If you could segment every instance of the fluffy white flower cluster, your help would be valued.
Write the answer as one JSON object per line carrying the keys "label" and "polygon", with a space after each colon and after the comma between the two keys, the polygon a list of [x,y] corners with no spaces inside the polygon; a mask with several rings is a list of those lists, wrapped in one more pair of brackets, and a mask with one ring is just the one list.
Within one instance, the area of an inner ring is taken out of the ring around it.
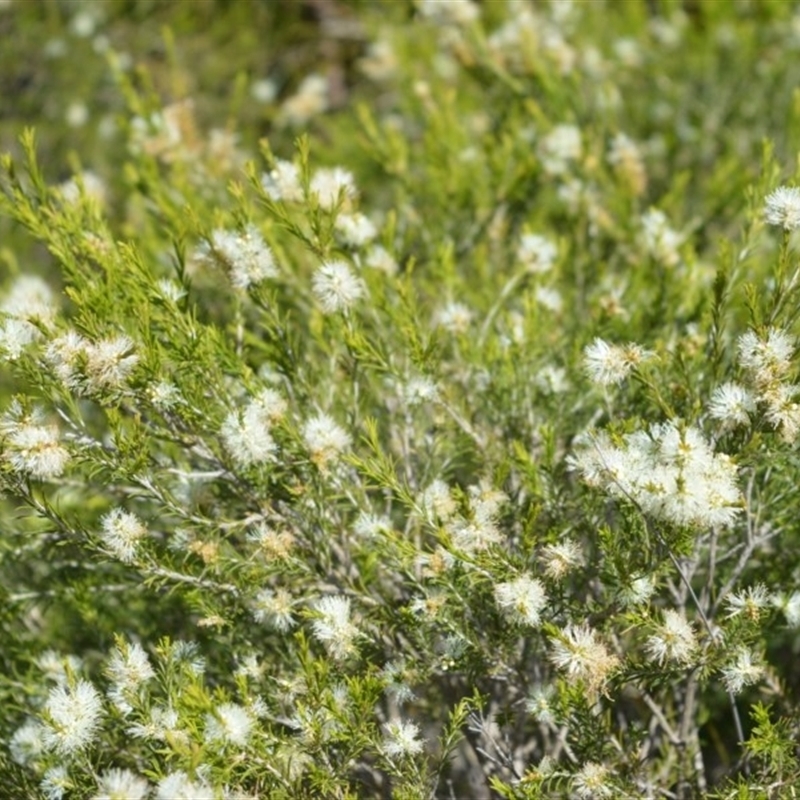
{"label": "fluffy white flower cluster", "polygon": [[45,355],[55,374],[66,386],[80,392],[96,393],[101,390],[111,390],[120,389],[132,372],[139,360],[133,340],[125,335],[111,337],[92,342],[87,340],[75,331],[68,331],[51,341],[47,348]]}
{"label": "fluffy white flower cluster", "polygon": [[[272,252],[258,229],[254,225],[250,224],[242,231],[214,230],[211,239],[211,252],[226,265],[229,271],[232,284],[237,288],[244,289],[268,279],[277,277],[278,273]],[[207,257],[208,253],[207,249],[201,249],[201,257]]]}
{"label": "fluffy white flower cluster", "polygon": [[747,374],[750,387],[735,389],[730,383],[718,388],[711,400],[710,413],[717,418],[724,417],[727,424],[745,423],[758,404],[762,408],[765,421],[780,433],[783,439],[790,442],[795,440],[800,432],[800,405],[794,400],[800,389],[788,379],[795,347],[794,338],[779,328],[769,328],[760,335],[753,331],[749,331],[738,338],[739,362]]}
{"label": "fluffy white flower cluster", "polygon": [[6,356],[12,360],[17,359],[28,345],[41,338],[41,332],[35,323],[47,326],[51,324],[57,309],[53,293],[49,287],[41,278],[31,275],[23,275],[16,280],[0,306],[0,350],[5,351]]}
{"label": "fluffy white flower cluster", "polygon": [[284,416],[287,406],[286,401],[279,393],[271,389],[264,389],[241,411],[233,411],[226,417],[221,429],[221,435],[226,448],[237,463],[242,466],[248,466],[269,461],[275,453],[277,446],[270,432],[273,425]]}
{"label": "fluffy white flower cluster", "polygon": [[347,310],[365,295],[366,288],[364,282],[351,268],[346,262],[339,260],[333,260],[322,264],[315,272],[312,279],[312,290],[323,312],[329,314]]}
{"label": "fluffy white flower cluster", "polygon": [[611,344],[600,338],[596,338],[584,349],[584,366],[587,374],[592,381],[603,386],[621,383],[631,372],[637,366],[654,355],[650,352],[643,349],[640,345],[633,343],[622,345]]}
{"label": "fluffy white flower cluster", "polygon": [[137,516],[120,508],[115,508],[102,518],[100,537],[107,549],[124,563],[130,563],[134,560],[139,542],[147,536],[147,529]]}
{"label": "fluffy white flower cluster", "polygon": [[726,454],[715,454],[700,432],[695,427],[681,428],[672,421],[651,426],[650,431],[638,431],[624,436],[616,445],[605,432],[585,438],[577,454],[569,460],[589,485],[601,488],[617,498],[632,500],[640,506],[643,512],[656,518],[684,526],[730,526],[742,507],[742,497],[736,482],[737,468]]}
{"label": "fluffy white flower cluster", "polygon": [[665,266],[670,267],[677,265],[680,260],[679,246],[684,242],[684,236],[670,227],[666,216],[661,210],[651,209],[642,216],[642,238],[645,249],[656,261]]}
{"label": "fluffy white flower cluster", "polygon": [[773,225],[781,227],[788,232],[800,228],[800,188],[782,186],[770,193],[765,199],[764,216],[767,223]]}
{"label": "fluffy white flower cluster", "polygon": [[15,400],[0,421],[0,434],[3,438],[0,448],[0,456],[18,473],[42,480],[58,477],[62,474],[70,457],[69,452],[59,443],[60,437],[57,426],[45,423],[44,414],[40,409],[34,409],[29,413],[25,413],[20,404]]}
{"label": "fluffy white flower cluster", "polygon": [[317,601],[314,607],[317,616],[312,625],[313,634],[319,641],[323,643],[332,657],[338,660],[343,660],[355,652],[355,640],[359,632],[357,627],[350,619],[351,608],[349,598],[342,596],[326,596]]}
{"label": "fluffy white flower cluster", "polygon": [[569,624],[558,637],[553,640],[549,659],[555,666],[565,672],[569,679],[585,681],[588,687],[593,690],[599,689],[619,664],[617,657],[609,653],[605,645],[600,639],[598,632],[585,624],[581,625]]}
{"label": "fluffy white flower cluster", "polygon": [[495,588],[495,596],[497,604],[510,621],[524,625],[533,626],[539,625],[541,618],[541,613],[547,602],[547,597],[544,586],[539,580],[527,575],[523,575],[514,580],[498,584]]}

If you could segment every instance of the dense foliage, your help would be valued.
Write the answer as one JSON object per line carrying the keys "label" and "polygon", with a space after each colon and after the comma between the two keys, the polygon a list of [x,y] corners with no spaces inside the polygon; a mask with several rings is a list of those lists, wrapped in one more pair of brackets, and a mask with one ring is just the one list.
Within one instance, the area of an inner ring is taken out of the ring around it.
{"label": "dense foliage", "polygon": [[800,643],[798,324],[800,299],[800,7],[783,0],[672,2],[415,0],[411,2],[5,2],[0,5],[2,175],[0,179],[0,789],[17,798],[192,798],[791,798],[799,784],[800,685],[794,665]]}

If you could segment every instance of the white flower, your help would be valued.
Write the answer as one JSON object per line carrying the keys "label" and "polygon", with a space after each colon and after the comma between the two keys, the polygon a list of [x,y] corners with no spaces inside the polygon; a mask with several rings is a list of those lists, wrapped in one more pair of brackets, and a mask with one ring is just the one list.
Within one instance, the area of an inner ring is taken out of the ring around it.
{"label": "white flower", "polygon": [[53,650],[48,650],[38,656],[35,662],[38,668],[43,672],[45,679],[63,685],[69,683],[71,675],[77,674],[80,670],[82,666],[81,659],[72,654],[62,655]]}
{"label": "white flower", "polygon": [[131,563],[135,558],[139,542],[147,536],[147,529],[137,516],[120,508],[115,508],[101,519],[101,528],[100,537],[110,552],[124,563]]}
{"label": "white flower", "polygon": [[547,287],[537,287],[534,294],[536,301],[546,309],[554,313],[559,313],[563,307],[563,298],[558,290]]}
{"label": "white flower", "polygon": [[263,175],[261,181],[262,187],[268,196],[274,201],[299,202],[303,200],[303,194],[298,167],[292,162],[278,159],[269,174]]}
{"label": "white flower", "polygon": [[582,142],[580,129],[573,125],[556,125],[540,142],[539,155],[546,172],[551,175],[563,174],[567,169],[570,162],[579,159],[582,153]]}
{"label": "white flower", "polygon": [[47,480],[62,475],[71,455],[59,442],[59,431],[56,425],[44,425],[44,418],[40,409],[35,409],[29,414],[25,414],[21,406],[15,401],[0,422],[0,434],[6,437],[0,441],[1,455],[15,471],[36,479]]}
{"label": "white flower", "polygon": [[468,554],[473,554],[477,552],[486,550],[493,545],[499,544],[502,540],[501,532],[491,520],[482,520],[476,519],[470,522],[461,520],[451,524],[448,529],[452,536],[453,545],[456,549],[461,550]]}
{"label": "white flower", "polygon": [[689,663],[697,645],[694,631],[691,624],[687,622],[683,615],[673,609],[669,609],[664,612],[664,622],[658,626],[656,633],[648,638],[645,647],[648,656],[662,665],[667,661],[674,661],[684,664]]}
{"label": "white flower", "polygon": [[571,784],[576,796],[582,800],[599,800],[603,798],[609,798],[614,796],[614,787],[608,783],[609,775],[609,767],[592,762],[588,762],[573,776]]}
{"label": "white flower", "polygon": [[618,665],[618,659],[609,653],[603,643],[599,640],[597,632],[585,624],[581,625],[568,624],[559,638],[553,640],[550,659],[555,666],[564,671],[570,680],[585,680],[591,689],[597,688],[603,684],[608,676]]}
{"label": "white flower", "polygon": [[46,800],[61,800],[65,797],[65,792],[75,787],[70,778],[66,767],[62,766],[57,766],[51,768],[46,771],[40,783],[40,788]]}
{"label": "white flower", "polygon": [[800,188],[782,186],[770,193],[765,200],[764,216],[767,223],[773,225],[782,227],[788,231],[800,228]]}
{"label": "white flower", "polygon": [[214,800],[215,796],[213,789],[204,782],[196,782],[191,780],[185,772],[178,771],[169,774],[159,782],[156,795],[156,800]]}
{"label": "white flower", "polygon": [[206,715],[205,737],[207,742],[219,742],[240,747],[245,747],[250,736],[253,723],[253,719],[245,707],[232,703],[223,703],[210,714]]}
{"label": "white flower", "polygon": [[407,405],[412,406],[434,402],[439,399],[439,390],[437,385],[432,379],[423,376],[410,379],[403,388],[403,392]]}
{"label": "white flower", "polygon": [[353,527],[354,533],[361,538],[367,540],[371,540],[377,538],[381,532],[387,532],[393,529],[391,521],[387,516],[381,516],[365,512],[361,512],[355,521]]}
{"label": "white flower", "polygon": [[167,737],[179,740],[185,738],[183,732],[179,730],[178,725],[179,718],[177,713],[174,709],[155,706],[150,709],[149,721],[141,723],[135,723],[126,728],[126,733],[133,737],[147,740],[166,741]]}
{"label": "white flower", "polygon": [[265,389],[256,396],[241,412],[233,410],[225,419],[220,432],[227,450],[239,465],[248,466],[273,460],[277,446],[270,432],[271,426],[284,416],[286,409],[286,402],[277,391]]}
{"label": "white flower", "polygon": [[371,220],[363,214],[359,213],[354,213],[350,214],[343,214],[338,216],[335,223],[335,228],[343,243],[351,247],[361,247],[367,244],[377,236],[377,230]]}
{"label": "white flower", "polygon": [[752,372],[759,383],[766,384],[783,376],[789,370],[794,350],[794,339],[783,330],[770,327],[766,333],[766,338],[759,337],[754,331],[749,331],[738,338],[739,362],[742,367]]}
{"label": "white flower", "polygon": [[435,317],[435,322],[449,332],[455,334],[462,334],[468,331],[473,319],[473,313],[468,307],[461,303],[455,302],[451,302],[438,311]]}
{"label": "white flower", "polygon": [[643,239],[644,247],[653,258],[667,267],[675,266],[680,260],[679,248],[685,238],[669,226],[666,215],[658,209],[651,209],[642,216]]}
{"label": "white flower", "polygon": [[451,493],[450,487],[441,479],[435,479],[421,494],[418,501],[421,508],[429,517],[437,517],[443,520],[447,520],[455,514],[457,507]]}
{"label": "white flower", "polygon": [[333,313],[347,310],[365,295],[365,286],[363,282],[353,271],[348,264],[342,261],[331,261],[323,264],[314,274],[312,280],[312,289],[324,313]]}
{"label": "white flower", "polygon": [[47,749],[56,751],[59,755],[68,755],[82,749],[91,743],[97,733],[103,711],[101,697],[92,684],[81,679],[73,687],[57,686],[50,691],[44,707],[44,742]]}
{"label": "white flower", "polygon": [[747,389],[733,382],[728,382],[715,389],[709,403],[709,412],[710,416],[722,422],[727,427],[734,427],[740,425],[748,425],[750,421],[749,415],[755,411],[756,405],[754,398]]}
{"label": "white flower", "polygon": [[97,794],[93,796],[92,800],[145,800],[150,788],[148,782],[127,769],[112,769],[103,773],[100,777]]}
{"label": "white flower", "polygon": [[302,430],[303,441],[310,453],[312,462],[323,468],[331,461],[337,459],[339,455],[351,446],[351,436],[327,414],[321,413],[306,422]]}
{"label": "white flower", "polygon": [[518,261],[533,273],[545,273],[551,269],[558,254],[557,247],[548,238],[535,234],[528,233],[521,237],[516,254]]}
{"label": "white flower", "polygon": [[89,343],[79,334],[72,330],[70,330],[51,341],[45,352],[45,358],[51,365],[56,376],[67,386],[71,388],[78,388],[78,373],[77,369],[79,357],[85,353]]}
{"label": "white flower", "polygon": [[9,748],[12,759],[18,764],[23,765],[29,764],[39,757],[45,750],[44,737],[44,729],[40,722],[29,718],[24,724],[15,731],[9,743]]}
{"label": "white flower", "polygon": [[527,575],[523,575],[512,581],[498,584],[495,588],[495,597],[498,604],[511,621],[525,625],[536,626],[540,623],[540,614],[547,602],[547,598],[544,586],[540,581]]}
{"label": "white flower", "polygon": [[538,722],[545,724],[553,724],[556,720],[556,714],[552,703],[555,693],[552,687],[548,686],[547,687],[537,686],[531,692],[525,702],[525,707],[528,713],[532,715]]}
{"label": "white flower", "polygon": [[369,250],[365,258],[365,264],[366,266],[383,272],[388,275],[395,275],[398,269],[398,265],[394,257],[381,245],[373,245]]}
{"label": "white flower", "polygon": [[134,343],[130,337],[124,335],[111,338],[104,339],[94,343],[87,343],[84,347],[84,352],[86,356],[86,365],[87,387],[90,392],[105,389],[119,388],[128,377],[139,360],[139,356],[133,352],[134,348]]}
{"label": "white flower", "polygon": [[293,615],[293,601],[291,596],[284,588],[273,591],[269,589],[263,589],[255,596],[252,607],[252,613],[257,622],[265,624],[280,632],[285,632],[291,629],[295,623]]}
{"label": "white flower", "polygon": [[328,105],[328,80],[324,75],[312,74],[304,78],[295,94],[285,100],[281,108],[280,122],[296,127],[304,125],[313,117],[325,111]]}
{"label": "white flower", "polygon": [[358,634],[358,629],[350,620],[350,600],[343,596],[326,596],[317,601],[314,606],[314,610],[318,616],[313,620],[312,627],[314,636],[326,646],[331,656],[338,660],[344,659],[353,653],[355,649],[354,639]]}
{"label": "white flower", "polygon": [[646,603],[655,591],[655,585],[653,575],[646,575],[634,578],[621,588],[619,595],[621,603],[627,607],[640,605]]}
{"label": "white flower", "polygon": [[222,260],[229,270],[232,284],[237,288],[244,289],[268,279],[277,277],[278,273],[272,252],[258,229],[252,224],[248,224],[242,232],[236,231],[216,230],[212,233],[211,242],[214,253]]}
{"label": "white flower", "polygon": [[543,547],[540,557],[543,562],[545,574],[554,579],[559,580],[572,570],[583,563],[583,553],[580,545],[572,539],[566,540]]}
{"label": "white flower", "polygon": [[450,23],[462,25],[466,25],[478,19],[480,15],[480,8],[471,0],[416,0],[417,7],[421,15],[441,24],[446,24]]}
{"label": "white flower", "polygon": [[650,427],[649,432],[641,431],[625,435],[620,446],[613,444],[605,433],[591,438],[570,462],[583,473],[584,480],[591,485],[601,487],[614,496],[636,502],[645,513],[678,525],[701,527],[718,525],[730,526],[741,509],[742,498],[736,482],[736,467],[728,455],[714,453],[699,431],[694,428],[680,429],[673,421]]}
{"label": "white flower", "polygon": [[419,728],[414,722],[390,722],[386,726],[386,734],[383,746],[384,752],[390,757],[414,756],[423,750],[424,743],[419,737]]}
{"label": "white flower", "polygon": [[787,623],[790,627],[795,628],[800,627],[800,592],[795,591],[787,597],[781,597],[779,606],[786,618]]}
{"label": "white flower", "polygon": [[771,598],[766,586],[762,584],[756,584],[739,593],[731,593],[724,599],[728,610],[727,619],[742,615],[753,621],[758,621],[764,609],[770,604]]}
{"label": "white flower", "polygon": [[735,661],[725,666],[722,670],[723,681],[727,690],[733,694],[738,694],[746,686],[751,685],[760,680],[764,673],[764,667],[757,662],[752,652],[745,648],[738,648]]}
{"label": "white flower", "polygon": [[341,195],[345,202],[358,196],[353,174],[344,169],[337,167],[331,169],[325,168],[317,170],[311,179],[309,191],[323,209],[331,210],[336,206]]}
{"label": "white flower", "polygon": [[621,383],[635,367],[653,355],[633,342],[622,346],[611,344],[599,338],[595,338],[592,343],[584,349],[584,364],[586,372],[592,381],[603,386]]}
{"label": "white flower", "polygon": [[106,668],[106,673],[112,684],[109,695],[115,704],[124,715],[128,713],[133,709],[129,702],[140,686],[155,675],[146,652],[138,643],[127,643],[121,642],[115,649]]}

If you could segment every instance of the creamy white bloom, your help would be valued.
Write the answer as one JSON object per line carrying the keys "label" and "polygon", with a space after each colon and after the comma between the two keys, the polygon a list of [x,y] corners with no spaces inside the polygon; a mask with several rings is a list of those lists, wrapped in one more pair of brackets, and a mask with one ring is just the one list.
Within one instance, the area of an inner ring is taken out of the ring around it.
{"label": "creamy white bloom", "polygon": [[434,319],[435,323],[451,333],[458,334],[466,333],[469,329],[473,319],[473,312],[466,305],[456,302],[451,302],[439,310]]}
{"label": "creamy white bloom", "polygon": [[784,331],[773,327],[767,330],[766,337],[761,337],[753,331],[749,331],[739,337],[737,344],[739,352],[739,362],[743,368],[751,372],[758,383],[765,384],[783,377],[789,370],[795,347],[794,338]]}
{"label": "creamy white bloom", "polygon": [[534,297],[539,304],[546,309],[554,313],[559,313],[563,308],[563,298],[558,290],[548,287],[537,287],[534,293]]}
{"label": "creamy white bloom", "polygon": [[244,289],[268,279],[278,276],[273,254],[257,227],[249,223],[243,231],[216,230],[212,233],[211,242],[212,251],[216,257],[222,261],[229,271],[231,282],[236,288]]}
{"label": "creamy white bloom", "polygon": [[129,770],[125,769],[112,769],[103,773],[100,777],[97,793],[93,796],[92,800],[145,800],[149,792],[150,787],[147,781]]}
{"label": "creamy white bloom", "polygon": [[638,431],[624,436],[619,444],[612,443],[605,432],[584,440],[576,455],[569,460],[573,467],[579,470],[588,484],[602,488],[614,497],[635,501],[645,513],[674,524],[699,527],[706,526],[730,526],[742,509],[742,497],[736,482],[737,468],[729,456],[715,453],[696,428],[680,428],[672,421],[649,427],[649,431]]}
{"label": "creamy white bloom", "polygon": [[733,592],[725,598],[728,619],[742,615],[753,621],[758,621],[764,610],[771,605],[771,596],[764,584],[757,583],[739,592]]}
{"label": "creamy white bloom", "polygon": [[590,379],[597,384],[605,386],[621,383],[630,373],[633,369],[653,355],[634,342],[623,345],[617,345],[611,344],[598,337],[584,349],[584,367]]}
{"label": "creamy white bloom", "polygon": [[45,751],[44,734],[44,728],[37,720],[29,719],[13,733],[9,745],[9,750],[12,758],[16,763],[24,766],[35,760]]}
{"label": "creamy white bloom", "polygon": [[166,741],[167,737],[180,741],[187,740],[185,733],[178,728],[179,715],[174,709],[155,706],[150,709],[148,721],[132,724],[126,729],[126,733],[135,738],[157,741]]}
{"label": "creamy white bloom", "polygon": [[583,552],[581,546],[572,539],[566,539],[560,542],[544,546],[539,557],[543,563],[545,574],[551,578],[559,580],[583,563]]}
{"label": "creamy white bloom", "polygon": [[671,228],[664,213],[656,209],[651,209],[641,217],[643,243],[646,250],[655,260],[668,267],[675,266],[680,260],[679,248],[685,237]]}
{"label": "creamy white bloom", "polygon": [[728,382],[716,388],[711,397],[708,408],[710,416],[720,421],[727,427],[733,427],[750,424],[750,414],[756,410],[756,403],[751,393],[743,387],[733,382]]}
{"label": "creamy white bloom", "polygon": [[371,540],[379,537],[382,532],[390,532],[393,528],[392,523],[388,516],[365,512],[361,512],[353,524],[353,530],[356,535],[365,540]]}
{"label": "creamy white bloom", "polygon": [[328,596],[322,598],[315,603],[314,610],[317,616],[312,623],[312,630],[315,637],[326,646],[331,656],[338,660],[345,659],[355,651],[355,639],[358,634],[358,628],[350,621],[350,600],[343,596]]}
{"label": "creamy white bloom", "polygon": [[441,24],[453,24],[466,25],[478,19],[480,15],[480,7],[472,0],[416,0],[416,4],[419,11],[423,16]]}
{"label": "creamy white bloom", "polygon": [[253,718],[246,708],[234,703],[224,703],[215,708],[213,712],[206,715],[205,724],[205,738],[207,742],[233,745],[239,747],[245,747],[250,737],[253,726]]}
{"label": "creamy white bloom", "polygon": [[597,632],[585,624],[580,625],[568,624],[560,636],[551,641],[550,661],[559,669],[565,672],[569,679],[586,681],[590,688],[596,689],[603,685],[611,672],[616,669],[619,663],[617,658],[609,653],[606,647],[600,640]]}
{"label": "creamy white bloom", "polygon": [[351,247],[361,247],[374,240],[377,235],[377,229],[370,219],[361,213],[340,214],[335,221],[335,230],[343,243]]}
{"label": "creamy white bloom", "polygon": [[84,748],[92,742],[99,729],[103,712],[101,696],[90,682],[81,679],[73,686],[57,686],[50,691],[44,707],[44,729],[43,738],[46,748],[62,755],[69,755]]}
{"label": "creamy white bloom", "polygon": [[262,187],[268,196],[274,201],[295,202],[301,202],[303,198],[303,193],[298,166],[286,160],[276,159],[274,168],[267,174],[263,175],[261,181]]}
{"label": "creamy white bloom", "polygon": [[323,168],[316,171],[312,177],[309,189],[310,195],[315,198],[321,207],[325,209],[333,209],[342,197],[345,203],[358,195],[352,172],[339,167],[334,168]]}
{"label": "creamy white bloom", "polygon": [[558,254],[557,246],[544,236],[528,233],[522,235],[516,251],[517,260],[529,270],[534,273],[543,273],[551,270]]}
{"label": "creamy white bloom", "polygon": [[624,606],[629,607],[641,605],[647,602],[653,594],[655,590],[655,581],[653,575],[647,575],[634,578],[621,588],[619,594],[619,599]]}
{"label": "creamy white bloom", "polygon": [[280,632],[285,632],[291,629],[295,624],[293,609],[294,602],[290,594],[284,589],[278,589],[274,591],[269,589],[264,589],[257,593],[252,604],[252,613],[257,622],[264,624]]}
{"label": "creamy white bloom", "polygon": [[78,360],[85,353],[89,343],[77,331],[70,330],[49,342],[45,354],[45,358],[50,363],[57,378],[68,387],[77,388],[79,383]]}
{"label": "creamy white bloom", "polygon": [[645,650],[648,656],[662,665],[668,661],[674,661],[684,664],[689,663],[697,647],[697,643],[694,630],[681,613],[671,609],[664,611],[664,620],[657,628],[656,632],[647,639]]}
{"label": "creamy white bloom", "polygon": [[403,393],[406,403],[411,406],[434,402],[439,399],[439,389],[436,383],[429,377],[424,376],[411,378],[403,388]]}
{"label": "creamy white bloom", "polygon": [[800,592],[796,591],[787,596],[779,596],[776,601],[778,608],[784,613],[788,625],[792,628],[800,627]]}
{"label": "creamy white bloom", "polygon": [[744,687],[758,682],[764,674],[764,667],[749,649],[742,647],[737,650],[736,658],[722,669],[722,676],[726,689],[733,694],[738,694]]}
{"label": "creamy white bloom", "polygon": [[302,435],[304,443],[310,453],[311,460],[323,469],[328,463],[337,459],[341,453],[349,448],[352,441],[350,435],[327,414],[321,413],[307,421],[303,426]]}
{"label": "creamy white bloom", "polygon": [[764,216],[767,223],[772,225],[779,226],[788,231],[800,228],[800,188],[782,186],[770,193],[765,199]]}
{"label": "creamy white bloom", "polygon": [[46,424],[43,412],[38,408],[34,408],[29,412],[25,412],[20,403],[14,400],[0,420],[0,433],[4,438],[1,445],[0,456],[7,461],[16,472],[38,479],[47,480],[62,475],[71,455],[60,443],[59,429],[56,425]]}
{"label": "creamy white bloom", "polygon": [[385,728],[386,732],[383,745],[384,752],[391,758],[415,755],[423,751],[424,743],[420,738],[420,731],[417,725],[410,722],[399,721],[386,724]]}
{"label": "creamy white bloom", "polygon": [[40,788],[46,800],[63,800],[66,792],[74,788],[74,785],[65,766],[61,765],[48,769],[44,774],[40,783]]}
{"label": "creamy white bloom", "polygon": [[599,800],[603,798],[610,798],[614,796],[614,787],[609,782],[610,772],[608,767],[594,762],[588,762],[574,775],[571,781],[571,786],[576,796],[582,800]]}
{"label": "creamy white bloom", "polygon": [[124,563],[130,563],[134,560],[139,543],[147,536],[147,529],[137,516],[120,508],[115,508],[101,519],[101,526],[100,537],[107,549]]}
{"label": "creamy white bloom", "polygon": [[333,313],[347,310],[365,295],[366,288],[362,279],[356,275],[349,265],[342,261],[331,261],[323,264],[314,274],[312,280],[312,290],[322,310],[326,313]]}
{"label": "creamy white bloom", "polygon": [[552,724],[556,722],[556,710],[553,704],[555,692],[552,686],[537,686],[530,693],[525,702],[526,711],[535,719],[539,722],[545,724]]}
{"label": "creamy white bloom", "polygon": [[504,613],[512,622],[536,627],[541,621],[541,613],[547,602],[547,597],[544,586],[539,580],[527,575],[523,575],[515,580],[498,584],[494,591],[497,604]]}
{"label": "creamy white bloom", "polygon": [[398,270],[398,265],[396,260],[382,245],[373,245],[369,250],[364,260],[366,266],[383,272],[387,275],[391,276],[396,274]]}
{"label": "creamy white bloom", "polygon": [[279,118],[280,123],[296,127],[304,125],[311,119],[327,109],[329,100],[329,81],[324,75],[314,73],[305,77],[300,84],[295,94],[285,100],[281,107],[281,112]]}
{"label": "creamy white bloom", "polygon": [[435,479],[420,495],[418,501],[421,508],[426,515],[433,518],[437,517],[443,520],[447,520],[455,514],[457,507],[452,495],[450,488],[442,479]]}
{"label": "creamy white bloom", "polygon": [[112,701],[123,714],[129,713],[133,708],[131,704],[140,686],[156,675],[144,649],[137,642],[129,643],[122,642],[117,645],[106,667],[106,673],[111,683],[109,695]]}
{"label": "creamy white bloom", "polygon": [[270,432],[272,425],[283,417],[287,406],[286,402],[279,393],[271,389],[264,389],[240,411],[232,411],[225,419],[220,431],[225,447],[237,463],[243,466],[248,466],[273,460],[277,446]]}
{"label": "creamy white bloom", "polygon": [[87,389],[92,392],[102,389],[112,389],[119,388],[128,378],[139,360],[139,356],[135,352],[135,346],[133,341],[130,337],[124,335],[85,344],[83,351],[86,357],[86,367]]}
{"label": "creamy white bloom", "polygon": [[563,174],[568,168],[569,163],[580,158],[582,154],[582,139],[580,129],[574,125],[562,124],[554,127],[541,141],[539,147],[539,156],[546,172],[551,175]]}
{"label": "creamy white bloom", "polygon": [[184,771],[178,771],[169,774],[159,782],[155,798],[159,800],[214,800],[215,794],[212,788],[206,783],[202,781],[192,781]]}

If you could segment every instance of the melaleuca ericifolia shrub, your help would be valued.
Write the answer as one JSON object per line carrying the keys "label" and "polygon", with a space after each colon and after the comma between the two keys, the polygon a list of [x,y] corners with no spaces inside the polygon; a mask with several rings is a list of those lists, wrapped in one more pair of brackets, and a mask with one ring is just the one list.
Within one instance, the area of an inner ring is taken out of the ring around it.
{"label": "melaleuca ericifolia shrub", "polygon": [[800,777],[794,741],[800,724],[793,660],[800,617],[796,496],[800,410],[796,397],[800,189],[791,187],[797,140],[797,20],[786,3],[701,4],[690,18],[678,6],[543,4],[422,1],[382,29],[360,5],[371,40],[359,62],[371,101],[324,117],[326,82],[310,79],[275,108],[275,136],[247,154],[232,133],[203,134],[187,97],[162,107],[111,59],[131,113],[120,121],[128,152],[116,173],[55,183],[38,167],[34,136],[24,134],[22,158],[5,157],[0,208],[34,241],[3,289],[1,340],[8,395],[0,423],[0,485],[2,489],[3,791],[46,798],[609,797],[789,797]]}

